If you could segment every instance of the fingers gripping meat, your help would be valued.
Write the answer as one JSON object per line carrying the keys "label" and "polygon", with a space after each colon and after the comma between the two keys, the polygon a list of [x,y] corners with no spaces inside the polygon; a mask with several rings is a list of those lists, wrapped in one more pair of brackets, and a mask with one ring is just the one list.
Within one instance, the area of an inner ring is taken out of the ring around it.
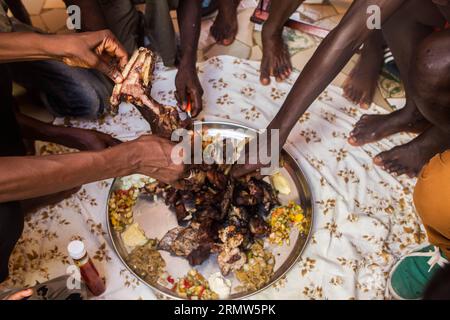
{"label": "fingers gripping meat", "polygon": [[115,85],[110,101],[112,114],[117,114],[119,105],[121,101],[125,101],[134,104],[140,112],[146,121],[148,121],[153,133],[164,138],[170,138],[173,131],[179,128],[189,128],[191,125],[191,121],[188,117],[184,122],[180,118],[178,112],[174,107],[162,105],[151,98],[151,83],[155,62],[155,55],[149,50],[145,48],[140,48],[135,52],[122,72],[123,82]]}

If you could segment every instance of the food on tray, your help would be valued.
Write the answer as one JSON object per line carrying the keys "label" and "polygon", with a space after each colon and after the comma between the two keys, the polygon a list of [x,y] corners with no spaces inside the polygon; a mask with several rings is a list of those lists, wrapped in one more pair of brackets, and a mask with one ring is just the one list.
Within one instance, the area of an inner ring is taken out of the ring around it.
{"label": "food on tray", "polygon": [[279,171],[271,176],[271,181],[274,188],[280,193],[286,195],[290,194],[291,190],[288,182],[286,178],[285,179]]}
{"label": "food on tray", "polygon": [[180,297],[193,300],[215,300],[219,298],[218,294],[212,291],[207,280],[197,271],[194,269],[190,270],[186,276],[176,281],[174,286],[173,291],[177,293]]}
{"label": "food on tray", "polygon": [[239,269],[245,264],[246,260],[246,255],[239,246],[243,243],[244,239],[243,234],[238,232],[236,226],[231,225],[224,228],[219,231],[219,237],[223,244],[222,244],[220,252],[218,256],[218,262],[221,272],[224,276],[228,275],[230,271],[234,271]]}
{"label": "food on tray", "polygon": [[237,289],[239,291],[254,291],[260,289],[270,281],[274,271],[275,259],[272,253],[264,249],[264,244],[257,240],[251,247],[247,254],[247,262],[241,269],[236,271],[235,274],[236,278],[241,282]]}
{"label": "food on tray", "polygon": [[122,83],[115,85],[110,101],[112,107],[111,110],[113,114],[117,114],[119,105],[121,101],[129,102],[134,104],[149,123],[153,133],[161,137],[170,138],[173,131],[179,128],[187,128],[191,126],[192,122],[189,117],[182,121],[176,108],[162,105],[151,98],[151,81],[156,57],[151,51],[145,48],[139,48],[133,55],[124,69],[122,73],[124,80]]}
{"label": "food on tray", "polygon": [[271,233],[269,236],[269,241],[275,244],[282,245],[285,241],[288,245],[290,242],[290,234],[292,226],[297,227],[300,233],[307,231],[307,221],[303,213],[301,206],[291,201],[287,206],[281,206],[273,209],[270,217],[269,223],[271,227]]}
{"label": "food on tray", "polygon": [[115,230],[119,232],[123,232],[127,226],[133,224],[133,216],[132,209],[135,204],[139,194],[139,190],[135,188],[132,188],[128,190],[120,190],[122,189],[114,190],[112,193],[109,200],[108,205],[109,214],[111,222]]}
{"label": "food on tray", "polygon": [[136,273],[140,277],[146,281],[150,283],[155,284],[164,273],[166,264],[161,255],[156,248],[157,241],[152,239],[142,246],[138,246],[130,253],[126,259],[128,264]]}
{"label": "food on tray", "polygon": [[[265,219],[273,207],[279,205],[278,198],[271,185],[258,176],[250,175],[237,180],[231,178],[229,174],[230,165],[197,165],[192,171],[190,177],[184,180],[184,189],[178,190],[163,184],[152,184],[144,189],[148,192],[164,198],[167,205],[174,208],[180,227],[170,230],[162,239],[158,248],[188,259],[189,263],[193,266],[203,263],[211,253],[219,253],[218,260],[223,275],[238,269],[245,263],[245,255],[242,251],[249,248],[256,238],[268,236],[270,232],[270,228]],[[191,224],[186,227],[182,227],[187,223]]]}
{"label": "food on tray", "polygon": [[122,177],[119,181],[118,188],[122,190],[128,190],[132,188],[134,188],[139,189],[144,187],[156,181],[156,180],[150,177],[144,175],[138,174],[133,174],[128,176]]}
{"label": "food on tray", "polygon": [[208,258],[214,245],[214,241],[211,236],[209,226],[205,223],[192,222],[188,227],[184,228],[178,227],[171,230],[162,238],[157,249],[167,251],[174,255],[187,258],[187,259],[191,265],[198,265]]}
{"label": "food on tray", "polygon": [[127,228],[121,235],[125,245],[129,247],[141,246],[147,243],[148,240],[144,232],[139,226],[137,223],[135,223],[131,225],[127,227]]}
{"label": "food on tray", "polygon": [[230,296],[231,292],[231,286],[232,284],[230,280],[226,279],[222,276],[220,272],[216,272],[218,273],[213,273],[208,279],[209,287],[210,285],[211,290],[218,294],[219,298],[222,299],[226,299]]}
{"label": "food on tray", "polygon": [[[172,290],[182,298],[195,299],[208,299],[227,298],[234,290],[250,292],[260,289],[270,282],[274,274],[275,258],[268,248],[264,248],[264,242],[281,245],[288,244],[292,229],[296,227],[300,233],[306,232],[310,222],[305,217],[301,207],[293,202],[281,207],[278,194],[291,194],[289,183],[279,172],[270,178],[263,178],[257,172],[235,180],[230,174],[231,165],[214,163],[210,164],[192,165],[189,176],[177,183],[178,189],[145,176],[133,175],[120,179],[119,188],[128,190],[117,190],[112,193],[109,208],[111,222],[115,230],[120,233],[125,244],[134,249],[126,259],[131,268],[149,283],[156,283]],[[132,209],[141,191],[151,197],[163,199],[166,205],[175,212],[178,226],[167,231],[161,240],[147,240],[145,233],[133,221]],[[175,256],[185,258],[191,266],[202,265],[211,255],[217,262],[216,273],[209,276],[208,281],[195,270],[191,270],[186,276],[176,281],[164,271],[165,263],[158,250],[166,251]],[[202,140],[204,150],[212,143],[221,143],[212,138]],[[240,284],[232,287],[231,283],[225,276],[234,275]],[[210,148],[211,153],[216,161],[225,155]]]}

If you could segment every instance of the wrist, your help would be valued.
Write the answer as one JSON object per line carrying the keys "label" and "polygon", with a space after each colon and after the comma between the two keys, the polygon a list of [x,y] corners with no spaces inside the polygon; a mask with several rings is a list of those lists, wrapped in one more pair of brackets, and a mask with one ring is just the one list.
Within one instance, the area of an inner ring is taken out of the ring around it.
{"label": "wrist", "polygon": [[191,53],[183,53],[180,60],[179,67],[181,69],[195,70],[196,68],[196,52],[195,54]]}
{"label": "wrist", "polygon": [[62,60],[65,56],[65,49],[66,43],[68,43],[71,41],[60,41],[61,37],[58,35],[37,35],[46,38],[39,41],[41,48],[41,49],[44,55],[52,58],[58,60]]}
{"label": "wrist", "polygon": [[137,173],[140,173],[142,160],[139,154],[138,149],[135,142],[126,142],[111,148],[106,149],[100,152],[106,167],[107,165],[111,170],[111,177],[125,176]]}

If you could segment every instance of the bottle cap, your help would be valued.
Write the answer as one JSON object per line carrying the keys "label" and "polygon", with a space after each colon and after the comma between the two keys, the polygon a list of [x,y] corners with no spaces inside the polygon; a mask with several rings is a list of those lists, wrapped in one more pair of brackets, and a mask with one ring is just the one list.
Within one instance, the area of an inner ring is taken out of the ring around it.
{"label": "bottle cap", "polygon": [[85,247],[84,243],[80,241],[76,240],[70,242],[67,248],[69,254],[72,259],[78,260],[84,257],[86,254],[87,253]]}

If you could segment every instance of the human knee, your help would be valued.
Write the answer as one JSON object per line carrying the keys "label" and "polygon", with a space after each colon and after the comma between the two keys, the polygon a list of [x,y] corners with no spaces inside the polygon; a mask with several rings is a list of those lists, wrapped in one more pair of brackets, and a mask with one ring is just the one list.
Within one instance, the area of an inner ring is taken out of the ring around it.
{"label": "human knee", "polygon": [[48,94],[45,95],[46,104],[50,111],[57,116],[66,117],[74,117],[95,118],[104,111],[104,103],[100,98],[95,91],[84,86],[80,86],[75,90],[70,93],[67,93],[65,97],[60,97],[54,93]]}
{"label": "human knee", "polygon": [[[416,89],[419,89],[419,94],[428,94],[436,90],[440,90],[450,84],[450,61],[447,57],[448,53],[448,39],[443,40],[444,35],[439,32],[437,32],[424,40],[419,47],[416,54],[416,60],[413,66],[413,79]],[[425,93],[420,89],[426,89]]]}

